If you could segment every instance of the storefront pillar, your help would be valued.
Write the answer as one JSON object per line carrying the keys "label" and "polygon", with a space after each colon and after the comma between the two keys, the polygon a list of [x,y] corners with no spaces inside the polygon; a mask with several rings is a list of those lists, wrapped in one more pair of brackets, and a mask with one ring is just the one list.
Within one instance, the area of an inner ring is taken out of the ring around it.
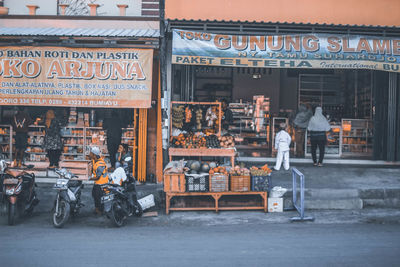
{"label": "storefront pillar", "polygon": [[138,138],[138,156],[137,173],[137,177],[139,182],[145,182],[146,180],[146,158],[147,152],[146,154],[147,148],[147,109],[139,109],[139,117]]}
{"label": "storefront pillar", "polygon": [[388,120],[387,141],[388,139],[387,146],[387,160],[392,161],[396,161],[396,147],[398,140],[399,135],[395,133],[399,131],[397,131],[397,110],[398,106],[397,99],[397,73],[389,73],[388,99]]}

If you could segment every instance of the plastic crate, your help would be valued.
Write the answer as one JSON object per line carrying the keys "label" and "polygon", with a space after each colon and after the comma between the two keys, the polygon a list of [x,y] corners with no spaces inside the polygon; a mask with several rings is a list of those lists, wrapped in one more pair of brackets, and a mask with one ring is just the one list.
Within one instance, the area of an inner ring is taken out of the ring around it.
{"label": "plastic crate", "polygon": [[209,175],[195,175],[185,174],[186,184],[186,191],[189,192],[208,192],[209,190]]}
{"label": "plastic crate", "polygon": [[249,176],[241,176],[231,175],[230,178],[230,190],[236,192],[245,192],[250,190],[250,181],[251,177]]}
{"label": "plastic crate", "polygon": [[269,191],[271,184],[271,176],[269,175],[267,176],[251,176],[251,190],[254,191]]}
{"label": "plastic crate", "polygon": [[224,192],[229,191],[229,176],[221,173],[217,173],[210,176],[210,191],[213,192]]}
{"label": "plastic crate", "polygon": [[186,186],[185,174],[181,173],[183,174],[164,174],[164,192],[185,192],[186,189],[185,184]]}

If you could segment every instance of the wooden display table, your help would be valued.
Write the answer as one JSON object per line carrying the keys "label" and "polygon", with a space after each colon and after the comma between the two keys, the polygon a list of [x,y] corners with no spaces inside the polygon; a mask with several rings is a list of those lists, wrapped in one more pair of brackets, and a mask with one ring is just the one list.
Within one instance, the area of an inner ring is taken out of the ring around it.
{"label": "wooden display table", "polygon": [[169,148],[169,160],[172,161],[172,157],[175,156],[196,156],[203,157],[201,156],[214,157],[230,157],[231,161],[232,167],[234,167],[235,155],[235,149],[233,148],[199,148],[195,149],[175,148]]}
{"label": "wooden display table", "polygon": [[[264,210],[266,213],[268,208],[267,205],[268,200],[267,197],[267,192],[259,192],[250,191],[246,192],[186,192],[182,193],[166,192],[166,214],[169,214],[170,210],[180,211],[189,210],[193,211],[196,210],[214,210],[217,212],[220,210]],[[170,202],[172,198],[177,196],[181,197],[190,196],[210,196],[214,198],[215,203],[215,207],[170,207]],[[263,206],[234,206],[226,207],[228,206],[220,207],[219,204],[219,199],[223,196],[244,196],[247,195],[260,195],[263,199]]]}

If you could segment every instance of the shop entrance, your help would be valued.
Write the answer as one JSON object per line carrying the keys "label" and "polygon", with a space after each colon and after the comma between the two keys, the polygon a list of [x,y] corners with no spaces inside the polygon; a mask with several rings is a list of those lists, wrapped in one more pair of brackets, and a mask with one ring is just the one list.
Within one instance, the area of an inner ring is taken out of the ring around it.
{"label": "shop entrance", "polygon": [[[117,158],[118,153],[131,155],[133,159],[133,163],[132,170],[134,177],[141,178],[138,180],[144,180],[146,171],[146,148],[144,140],[147,140],[147,109],[114,109],[98,108],[94,109],[86,108],[75,108],[19,106],[19,108],[29,115],[32,119],[32,123],[29,127],[28,136],[28,143],[24,155],[24,164],[33,164],[36,169],[46,169],[49,165],[49,157],[48,152],[45,147],[45,129],[46,113],[50,110],[54,110],[55,118],[60,124],[60,134],[62,142],[59,153],[59,166],[75,166],[89,161],[88,154],[89,156],[91,146],[98,146],[108,166],[111,167],[111,157]],[[15,159],[15,132],[12,128],[12,120],[17,107],[1,107],[1,122],[0,131],[1,145],[0,158],[12,161]],[[119,140],[120,147],[116,146],[117,151],[113,153],[108,152],[106,123],[116,117],[120,121],[121,131],[121,136]]]}
{"label": "shop entrance", "polygon": [[317,106],[321,106],[332,127],[332,131],[328,135],[328,142],[326,152],[326,157],[337,158],[368,159],[377,159],[374,149],[374,133],[377,129],[374,125],[374,111],[382,108],[373,96],[378,92],[387,91],[382,84],[378,83],[386,73],[377,71],[365,70],[320,70],[256,68],[173,65],[172,96],[173,101],[211,102],[226,100],[233,115],[233,121],[225,133],[233,135],[235,139],[235,146],[240,158],[253,157],[269,157],[274,156],[273,141],[280,122],[286,122],[289,126],[288,131],[292,137],[291,157],[310,157],[310,142],[307,134],[301,141],[297,138],[293,123],[299,106],[303,105],[312,110]]}

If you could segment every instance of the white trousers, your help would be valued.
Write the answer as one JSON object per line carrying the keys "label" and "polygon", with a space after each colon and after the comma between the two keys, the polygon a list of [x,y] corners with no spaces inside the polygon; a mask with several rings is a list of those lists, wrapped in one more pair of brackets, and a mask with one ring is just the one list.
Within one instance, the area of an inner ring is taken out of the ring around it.
{"label": "white trousers", "polygon": [[283,160],[284,169],[287,170],[289,169],[289,151],[281,151],[278,149],[276,161],[275,170],[280,170],[281,165]]}

